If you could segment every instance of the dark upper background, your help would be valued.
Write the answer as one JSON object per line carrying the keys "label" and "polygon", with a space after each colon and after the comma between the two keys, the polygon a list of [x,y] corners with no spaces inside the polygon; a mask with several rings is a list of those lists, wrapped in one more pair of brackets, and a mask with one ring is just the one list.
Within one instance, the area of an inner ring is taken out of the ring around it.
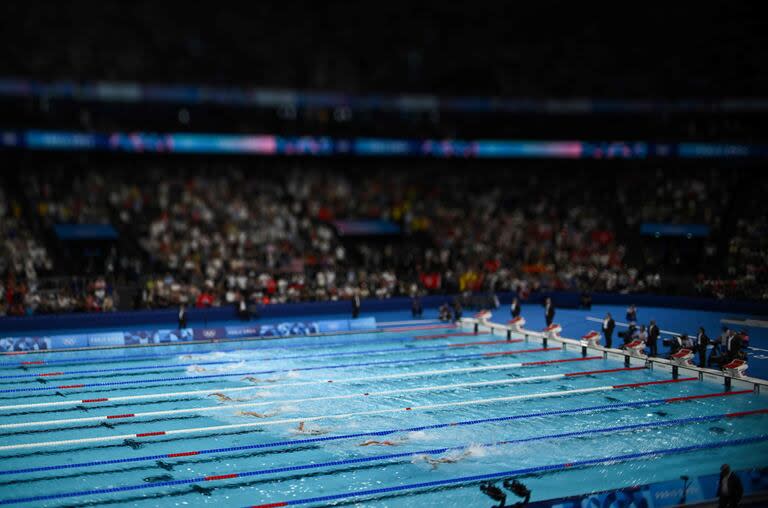
{"label": "dark upper background", "polygon": [[[419,94],[566,99],[570,98],[674,100],[709,100],[763,98],[768,90],[768,26],[750,5],[735,3],[652,6],[633,4],[591,10],[551,0],[532,2],[446,2],[423,6],[416,3],[286,2],[251,2],[237,8],[210,3],[120,2],[4,2],[0,7],[0,76],[39,80],[108,81],[255,87],[368,94]],[[14,98],[0,100],[0,128],[42,127],[59,129],[252,132],[330,135],[379,135],[403,137],[485,137],[605,139],[764,141],[766,114],[747,111],[727,115],[706,109],[687,113],[666,111],[643,114],[566,115],[426,113],[416,114],[353,112],[338,122],[332,109],[319,108],[294,111],[169,104],[129,105]],[[180,107],[185,106],[187,121],[179,122]]]}
{"label": "dark upper background", "polygon": [[724,2],[678,5],[672,1],[661,8],[634,3],[596,9],[550,0],[531,2],[434,2],[422,7],[420,2],[251,2],[237,8],[215,3],[117,2],[3,2],[0,38],[3,50],[0,74],[50,79],[57,78],[251,85],[358,92],[378,92],[575,97],[694,97],[761,96],[767,91],[766,50],[768,39],[765,20],[750,3]]}
{"label": "dark upper background", "polygon": [[[238,298],[284,300],[348,297],[356,287],[368,297],[410,293],[413,283],[423,288],[442,278],[435,292],[524,288],[640,292],[768,299],[768,217],[761,201],[768,192],[763,160],[519,161],[305,159],[0,151],[6,174],[0,177],[0,267],[0,314],[106,309],[104,284],[121,308],[192,303],[204,292],[225,305]],[[448,2],[422,7],[415,3],[285,2],[251,2],[244,7],[213,4],[149,2],[3,2],[0,6],[0,78],[207,85],[343,92],[351,94],[423,94],[515,98],[676,101],[757,100],[768,96],[768,26],[751,6],[738,3],[679,5],[618,4],[592,12],[564,2]],[[173,131],[364,136],[730,142],[767,144],[766,106],[735,112],[706,107],[627,113],[479,113],[350,110],[339,116],[333,107],[291,109],[170,103],[107,103],[70,98],[0,96],[0,130],[33,128],[90,131]],[[390,219],[403,227],[405,234],[385,239],[343,239],[330,228],[331,219]],[[54,224],[111,223],[120,235],[113,243],[68,244],[55,237]],[[645,222],[706,224],[712,233],[703,239],[645,237],[638,228]]]}

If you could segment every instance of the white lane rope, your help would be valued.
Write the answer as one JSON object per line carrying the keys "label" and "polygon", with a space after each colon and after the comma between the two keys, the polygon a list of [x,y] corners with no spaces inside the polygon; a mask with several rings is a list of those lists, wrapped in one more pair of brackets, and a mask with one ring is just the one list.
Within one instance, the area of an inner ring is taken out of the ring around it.
{"label": "white lane rope", "polygon": [[309,402],[387,396],[421,392],[440,391],[464,388],[505,385],[545,380],[563,379],[567,377],[565,373],[549,375],[535,376],[525,378],[507,379],[424,386],[406,389],[388,390],[381,391],[303,398],[240,403],[199,408],[190,408],[154,411],[149,412],[108,415],[89,417],[37,421],[18,423],[0,424],[0,429],[11,429],[38,426],[56,426],[89,422],[121,420],[126,419],[195,413],[220,412],[242,408],[249,408]]}
{"label": "white lane rope", "polygon": [[42,441],[0,446],[0,451],[45,448],[60,446],[118,441],[130,439],[168,435],[178,435],[200,433],[212,433],[250,428],[326,420],[334,420],[362,416],[377,415],[407,411],[417,411],[503,402],[554,397],[614,390],[615,386],[608,385],[596,387],[501,397],[458,401],[417,406],[383,409],[327,415],[309,416],[267,421],[263,421],[202,427],[117,435],[52,441]]}
{"label": "white lane rope", "polygon": [[126,401],[194,396],[207,396],[213,393],[233,393],[261,389],[280,389],[290,387],[330,384],[337,384],[389,380],[428,376],[437,376],[461,373],[492,371],[520,368],[525,366],[525,362],[517,362],[497,365],[431,370],[349,378],[325,379],[287,383],[269,383],[265,378],[262,383],[243,387],[219,388],[213,388],[202,390],[181,391],[160,393],[153,393],[128,396],[88,398],[84,399],[49,402],[19,404],[0,406],[0,411],[6,411],[22,409],[67,406],[95,403]]}

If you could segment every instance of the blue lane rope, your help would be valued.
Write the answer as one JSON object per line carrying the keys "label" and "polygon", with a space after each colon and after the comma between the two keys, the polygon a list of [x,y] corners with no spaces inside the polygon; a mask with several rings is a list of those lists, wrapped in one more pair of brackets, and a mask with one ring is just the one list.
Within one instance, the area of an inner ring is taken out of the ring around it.
{"label": "blue lane rope", "polygon": [[[182,363],[171,365],[157,365],[124,367],[104,369],[93,369],[58,372],[56,378],[82,374],[96,374],[112,372],[139,371],[178,370],[188,367],[199,365],[215,365],[262,362],[295,359],[307,359],[327,357],[362,356],[373,354],[396,352],[415,352],[448,349],[456,346],[448,344],[435,346],[417,347],[387,348],[364,351],[341,352],[317,354],[295,355],[276,357],[245,359]],[[5,375],[0,376],[0,380],[47,377],[37,373],[27,373],[23,374]],[[464,347],[479,347],[484,344],[478,344]]]}
{"label": "blue lane rope", "polygon": [[[561,410],[554,410],[532,413],[462,421],[451,423],[445,423],[403,428],[389,429],[332,436],[315,437],[296,440],[287,440],[234,447],[217,448],[176,453],[169,453],[118,459],[112,459],[69,464],[64,464],[5,470],[0,471],[0,475],[7,475],[78,468],[127,463],[202,455],[228,453],[277,447],[290,447],[323,442],[327,442],[364,437],[377,437],[386,436],[398,433],[415,432],[461,426],[472,426],[482,424],[527,419],[545,416],[554,416],[595,411],[657,405],[669,403],[669,399],[654,399],[650,400],[613,404],[609,404]],[[724,418],[722,414],[717,415],[674,420],[674,422],[692,422]],[[662,425],[668,422],[653,422]],[[599,433],[600,429],[591,432]]]}
{"label": "blue lane rope", "polygon": [[[81,357],[46,360],[39,364],[35,363],[26,363],[18,361],[8,362],[0,362],[0,369],[18,368],[22,367],[31,368],[40,368],[53,364],[104,363],[114,360],[131,361],[136,361],[186,355],[200,355],[218,352],[293,349],[304,349],[351,346],[372,343],[382,344],[386,343],[417,342],[424,340],[416,337],[387,338],[377,337],[372,339],[353,340],[349,339],[341,341],[320,343],[314,342],[286,345],[264,345],[258,344],[251,347],[238,347],[234,341],[229,348],[214,348],[204,351],[146,354],[142,355],[134,355],[128,354],[97,357]],[[209,345],[208,341],[203,344],[184,342],[173,345],[180,347],[200,345]],[[492,334],[486,333],[480,333],[472,336],[487,336]],[[439,340],[448,340],[453,337],[446,337]],[[244,340],[254,342],[253,338]],[[229,345],[223,342],[219,345]],[[266,342],[261,340],[256,342]]]}
{"label": "blue lane rope", "polygon": [[[277,369],[257,371],[174,377],[131,380],[96,383],[76,384],[75,388],[85,388],[130,385],[136,385],[177,381],[195,382],[202,379],[208,379],[254,375],[294,372],[299,371],[328,370],[379,365],[413,364],[440,361],[459,361],[476,358],[505,358],[501,356],[490,356],[486,353],[476,353],[463,355],[442,355],[418,359],[398,360],[391,360],[332,365],[324,365],[312,367],[303,367],[287,369]],[[44,386],[46,387],[23,388],[1,389],[0,393],[12,393],[59,390],[63,386]],[[504,351],[510,355],[515,355],[515,350]]]}
{"label": "blue lane rope", "polygon": [[659,456],[731,446],[756,443],[768,440],[768,435],[763,434],[759,436],[719,442],[628,454],[549,465],[497,472],[479,475],[468,476],[396,486],[301,499],[288,500],[283,502],[251,505],[247,508],[265,508],[269,506],[288,506],[331,501],[354,497],[365,497],[392,492],[436,487],[444,485],[474,482],[504,477],[515,476],[540,472],[562,470],[570,468],[612,463],[647,457]]}
{"label": "blue lane rope", "polygon": [[[630,460],[644,457],[665,455],[760,442],[768,440],[768,433],[759,436],[695,445],[628,454],[513,470],[480,475],[470,476],[355,492],[286,501],[287,505],[303,504],[340,499],[347,497],[357,497],[401,490],[408,490],[455,483],[467,482],[502,476],[512,476],[543,471],[548,471],[606,463]],[[138,484],[115,487],[0,500],[0,504],[11,504],[27,502],[44,501],[91,495],[132,491],[153,488],[185,485],[209,481],[240,478],[304,470],[402,458],[417,455],[434,455],[467,448],[471,445],[463,445],[415,451],[325,462],[273,468],[239,473],[198,477],[186,479]],[[533,441],[549,437],[539,437],[519,440],[512,440],[483,444],[479,446],[488,447]],[[570,433],[570,435],[584,434],[584,432]]]}

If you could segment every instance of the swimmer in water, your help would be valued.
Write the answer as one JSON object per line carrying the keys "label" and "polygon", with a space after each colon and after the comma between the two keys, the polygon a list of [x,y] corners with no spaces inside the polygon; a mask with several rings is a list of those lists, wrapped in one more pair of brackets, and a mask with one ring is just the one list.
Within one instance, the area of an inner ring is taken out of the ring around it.
{"label": "swimmer in water", "polygon": [[239,399],[234,399],[224,394],[219,392],[215,392],[208,395],[210,397],[215,397],[221,402],[245,402],[252,399],[245,399],[237,398]]}
{"label": "swimmer in water", "polygon": [[243,378],[242,379],[242,380],[246,380],[251,382],[254,383],[260,383],[265,382],[270,383],[274,383],[278,381],[278,379],[263,379],[251,376],[247,376]]}
{"label": "swimmer in water", "polygon": [[358,444],[358,446],[397,446],[407,441],[407,438],[400,438],[394,441],[386,440],[382,441],[372,440],[367,440],[362,443]]}
{"label": "swimmer in water", "polygon": [[400,443],[396,443],[388,440],[382,441],[368,440],[361,443],[357,445],[360,446],[396,446]]}
{"label": "swimmer in water", "polygon": [[313,435],[317,435],[326,434],[331,431],[325,429],[319,428],[309,429],[305,427],[305,422],[301,421],[297,427],[294,431],[294,433],[300,434]]}
{"label": "swimmer in water", "polygon": [[197,365],[190,367],[190,369],[193,372],[207,372],[207,369],[203,367]]}
{"label": "swimmer in water", "polygon": [[433,470],[437,469],[440,464],[449,464],[456,463],[465,458],[470,456],[473,452],[466,450],[461,454],[457,456],[452,457],[432,458],[426,455],[420,457],[426,462],[431,465]]}
{"label": "swimmer in water", "polygon": [[260,413],[252,411],[240,411],[236,414],[243,416],[250,416],[258,418],[267,418],[275,416],[280,413],[277,411],[270,413]]}

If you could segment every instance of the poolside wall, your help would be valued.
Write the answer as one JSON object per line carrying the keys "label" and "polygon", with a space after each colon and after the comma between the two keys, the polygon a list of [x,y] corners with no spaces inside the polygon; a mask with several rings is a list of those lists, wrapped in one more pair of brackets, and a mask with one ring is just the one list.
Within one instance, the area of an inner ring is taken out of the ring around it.
{"label": "poolside wall", "polygon": [[95,330],[90,333],[63,333],[49,334],[44,331],[29,332],[24,335],[4,337],[0,338],[0,354],[17,354],[45,350],[120,347],[136,347],[155,344],[168,345],[177,345],[195,342],[221,342],[235,340],[331,334],[350,333],[377,329],[375,317],[362,317],[356,319],[303,321],[286,321],[266,324],[252,323],[235,326],[193,327],[178,329],[171,328],[124,331],[103,331]]}

